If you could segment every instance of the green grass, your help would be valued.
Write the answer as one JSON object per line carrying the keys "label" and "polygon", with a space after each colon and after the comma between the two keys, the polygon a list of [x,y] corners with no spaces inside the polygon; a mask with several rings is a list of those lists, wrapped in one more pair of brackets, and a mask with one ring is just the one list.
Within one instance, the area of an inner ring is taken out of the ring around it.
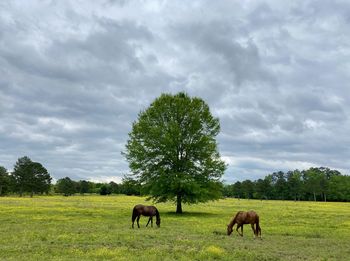
{"label": "green grass", "polygon": [[[145,260],[149,261],[154,260],[350,260],[350,203],[266,201],[227,199],[203,204],[189,206],[184,205],[184,215],[174,214],[175,206],[170,204],[156,204],[162,219],[161,228],[146,228],[147,217],[140,220],[141,229],[131,229],[131,210],[136,203],[153,204],[140,197],[120,196],[74,196],[70,197],[54,196],[28,198],[8,197],[0,198],[0,260]],[[235,231],[229,238],[226,234],[226,226],[237,210],[256,210],[260,216],[263,240],[254,240],[250,225],[244,225],[244,238],[239,237]]]}

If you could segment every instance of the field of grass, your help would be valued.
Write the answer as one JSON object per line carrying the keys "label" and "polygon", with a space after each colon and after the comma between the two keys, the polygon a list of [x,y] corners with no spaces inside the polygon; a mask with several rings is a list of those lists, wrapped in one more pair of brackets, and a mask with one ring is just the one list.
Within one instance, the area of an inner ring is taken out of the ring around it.
{"label": "field of grass", "polygon": [[[156,204],[161,216],[161,227],[146,228],[147,217],[142,217],[140,221],[141,229],[131,229],[131,210],[136,203],[153,204],[140,197],[122,196],[44,196],[31,198],[5,197],[0,198],[0,260],[149,260],[315,260],[350,260],[350,203],[265,201],[226,199],[199,205],[183,206],[185,213],[181,215],[174,214],[175,206],[170,204]],[[263,240],[254,240],[250,225],[244,225],[244,238],[240,237],[234,232],[229,238],[226,234],[226,227],[236,210],[250,210],[251,208],[259,213]]]}

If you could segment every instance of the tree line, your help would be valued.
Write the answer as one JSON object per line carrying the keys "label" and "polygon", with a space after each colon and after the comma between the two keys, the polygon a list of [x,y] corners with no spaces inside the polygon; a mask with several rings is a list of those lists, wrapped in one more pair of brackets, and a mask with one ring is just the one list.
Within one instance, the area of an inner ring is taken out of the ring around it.
{"label": "tree line", "polygon": [[25,156],[20,158],[19,158],[14,166],[14,170],[10,173],[2,166],[0,166],[0,196],[9,194],[30,195],[32,198],[34,194],[49,194],[58,193],[67,196],[78,193],[83,194],[88,193],[92,193],[104,195],[115,194],[140,195],[141,191],[141,186],[138,181],[136,181],[129,177],[125,176],[120,184],[114,182],[106,183],[99,183],[83,180],[75,181],[68,177],[57,180],[56,184],[52,184],[52,177],[43,165],[37,162],[33,162],[29,157]]}
{"label": "tree line", "polygon": [[232,197],[250,199],[265,199],[288,200],[338,201],[350,201],[350,176],[343,175],[338,171],[323,167],[313,167],[306,170],[295,170],[286,172],[280,171],[265,176],[265,178],[252,181],[248,179],[243,181],[238,181],[233,184],[223,186],[223,195],[227,197]]}
{"label": "tree line", "polygon": [[85,180],[75,181],[68,177],[64,177],[66,178],[59,179],[53,187],[53,192],[58,193],[68,196],[78,193],[81,194],[98,194],[103,195],[116,194],[137,195],[141,195],[141,184],[133,179],[126,177],[123,178],[122,183],[117,183],[112,181],[108,183],[97,183]]}
{"label": "tree line", "polygon": [[[251,199],[300,200],[327,201],[350,201],[350,176],[341,174],[339,171],[323,167],[316,168],[315,167],[305,170],[281,171],[275,172],[255,181],[248,180],[238,181],[232,184],[222,184],[216,188],[217,194],[228,197]],[[51,184],[52,178],[45,167],[25,156],[17,160],[13,172],[9,173],[4,167],[0,166],[0,195],[12,194],[27,195],[33,196],[35,194],[52,194],[57,193],[67,196],[75,194],[84,194],[88,193],[104,195],[115,194],[138,195],[149,195],[146,186],[139,181],[125,175],[121,183],[112,182],[106,183],[99,183],[83,180],[75,181],[68,177],[57,180],[56,184]]]}

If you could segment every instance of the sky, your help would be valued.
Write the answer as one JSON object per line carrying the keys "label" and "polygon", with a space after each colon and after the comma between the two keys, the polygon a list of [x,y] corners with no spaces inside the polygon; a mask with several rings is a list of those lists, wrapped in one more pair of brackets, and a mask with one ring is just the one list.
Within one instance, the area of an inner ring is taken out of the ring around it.
{"label": "sky", "polygon": [[24,1],[2,0],[0,4],[0,165],[11,171],[17,159],[26,156],[42,164],[56,180],[67,176],[75,180],[108,181],[120,182],[125,174],[129,173],[128,163],[122,155],[132,124],[137,118],[139,112],[147,108],[154,99],[164,93],[177,93],[181,91],[203,99],[209,106],[213,115],[220,119],[221,130],[217,138],[219,153],[228,166],[223,178],[228,183],[248,179],[255,180],[273,172],[324,166],[350,174],[350,2],[334,0],[260,1],[165,0],[161,1],[112,0],[98,1]]}

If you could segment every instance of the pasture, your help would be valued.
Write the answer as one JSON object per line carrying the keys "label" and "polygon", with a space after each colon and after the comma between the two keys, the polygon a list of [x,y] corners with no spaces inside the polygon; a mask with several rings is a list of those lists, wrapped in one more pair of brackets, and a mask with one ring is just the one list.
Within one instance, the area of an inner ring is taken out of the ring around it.
{"label": "pasture", "polygon": [[[267,201],[227,199],[196,205],[183,205],[185,213],[181,215],[174,214],[175,206],[169,203],[156,205],[161,215],[161,227],[145,228],[148,218],[142,216],[140,220],[141,229],[131,229],[131,212],[134,205],[139,203],[148,205],[152,204],[141,197],[125,196],[44,196],[31,198],[5,197],[0,198],[0,260],[149,260],[315,260],[350,260],[350,203]],[[234,231],[229,238],[226,234],[226,227],[233,215],[239,210],[248,210],[253,209],[260,215],[260,222],[263,240],[254,240],[250,225],[245,225],[243,239]]]}

